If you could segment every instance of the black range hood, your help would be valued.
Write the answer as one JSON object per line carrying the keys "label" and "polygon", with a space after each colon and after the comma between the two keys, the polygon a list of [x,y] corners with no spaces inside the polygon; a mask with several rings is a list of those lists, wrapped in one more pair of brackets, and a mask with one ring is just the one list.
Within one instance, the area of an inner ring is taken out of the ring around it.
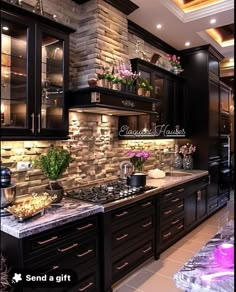
{"label": "black range hood", "polygon": [[69,95],[69,107],[70,111],[86,112],[93,113],[112,115],[122,116],[127,115],[139,115],[148,113],[153,114],[157,113],[158,105],[159,104],[158,100],[149,97],[139,96],[135,94],[114,90],[101,87],[89,87],[71,91]]}

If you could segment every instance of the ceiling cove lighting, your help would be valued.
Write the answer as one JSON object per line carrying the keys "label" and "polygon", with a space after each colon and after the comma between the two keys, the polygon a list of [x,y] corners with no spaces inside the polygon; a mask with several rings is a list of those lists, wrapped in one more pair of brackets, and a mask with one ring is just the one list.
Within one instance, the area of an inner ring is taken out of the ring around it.
{"label": "ceiling cove lighting", "polygon": [[190,46],[190,42],[188,40],[186,43],[185,41],[185,46]]}
{"label": "ceiling cove lighting", "polygon": [[212,28],[205,31],[211,36],[209,37],[212,37],[221,47],[225,47],[232,46],[234,45],[234,39],[224,41],[222,40],[222,36],[218,33],[216,29]]}
{"label": "ceiling cove lighting", "polygon": [[162,27],[162,25],[160,24],[158,24],[156,25],[157,29],[161,29]]}

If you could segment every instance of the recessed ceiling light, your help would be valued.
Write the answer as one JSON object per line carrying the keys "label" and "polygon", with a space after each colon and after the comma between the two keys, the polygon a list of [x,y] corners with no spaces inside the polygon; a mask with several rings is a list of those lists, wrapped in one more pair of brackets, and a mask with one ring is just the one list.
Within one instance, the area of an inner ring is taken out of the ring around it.
{"label": "recessed ceiling light", "polygon": [[215,20],[214,18],[210,20],[211,25],[212,24],[216,23],[216,18]]}
{"label": "recessed ceiling light", "polygon": [[185,46],[190,46],[190,42],[188,40],[186,43],[185,41]]}
{"label": "recessed ceiling light", "polygon": [[3,26],[2,28],[3,30],[8,31],[9,29],[7,26]]}
{"label": "recessed ceiling light", "polygon": [[161,29],[162,27],[162,25],[161,24],[157,24],[156,28],[157,26],[157,29]]}

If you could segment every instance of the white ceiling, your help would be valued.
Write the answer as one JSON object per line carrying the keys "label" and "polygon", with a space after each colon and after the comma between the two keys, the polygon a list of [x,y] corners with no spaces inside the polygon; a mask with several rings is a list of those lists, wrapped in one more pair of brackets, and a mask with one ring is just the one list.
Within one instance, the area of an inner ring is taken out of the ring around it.
{"label": "white ceiling", "polygon": [[[129,19],[164,41],[179,50],[186,49],[185,42],[188,41],[192,44],[187,48],[208,44],[212,45],[227,59],[234,58],[234,45],[232,46],[223,48],[212,39],[205,31],[207,29],[221,26],[234,23],[234,0],[223,0],[217,4],[191,12],[185,13],[174,4],[172,0],[131,0],[140,7],[128,16]],[[216,24],[210,24],[210,19],[216,18]],[[157,30],[156,26],[158,23],[162,23],[162,28]]]}

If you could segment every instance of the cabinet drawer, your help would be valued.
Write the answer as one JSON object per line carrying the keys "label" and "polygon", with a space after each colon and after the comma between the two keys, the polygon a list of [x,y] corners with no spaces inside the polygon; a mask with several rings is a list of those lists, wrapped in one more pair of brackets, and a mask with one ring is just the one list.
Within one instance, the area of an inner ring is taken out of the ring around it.
{"label": "cabinet drawer", "polygon": [[170,226],[165,228],[161,230],[160,239],[160,241],[165,243],[166,242],[170,240],[177,234],[184,230],[184,219],[182,218],[175,223],[174,222],[170,228]]}
{"label": "cabinet drawer", "polygon": [[120,279],[135,267],[139,264],[140,264],[148,258],[152,256],[153,254],[154,244],[153,246],[153,241],[148,241],[141,246],[124,257],[116,262],[112,264],[112,281],[113,283],[119,280]]}
{"label": "cabinet drawer", "polygon": [[[131,205],[130,207],[126,207],[113,212],[111,216],[112,223],[112,227],[113,229],[115,225],[119,225],[121,223],[125,221],[124,225],[127,225],[127,222],[130,222],[130,220],[132,217],[136,217],[137,213],[141,213],[140,217],[141,216],[145,216],[146,213],[147,215],[153,212],[154,212],[154,199],[152,198],[149,199],[144,201],[141,201],[134,204],[136,205]],[[136,218],[134,218],[133,221],[136,221]]]}
{"label": "cabinet drawer", "polygon": [[58,245],[60,242],[73,236],[77,236],[81,237],[88,233],[94,231],[95,233],[97,226],[97,219],[98,218],[94,217],[93,218],[89,218],[85,220],[77,222],[74,224],[70,224],[70,226],[61,227],[46,231],[26,239],[25,242],[25,248],[24,252],[27,254],[32,253],[38,251],[38,252],[43,251],[48,248],[55,246],[53,245]]}
{"label": "cabinet drawer", "polygon": [[167,191],[163,194],[161,196],[160,201],[161,205],[163,203],[169,202],[167,203],[171,202],[171,201],[181,197],[184,193],[186,188],[186,186],[179,186],[178,188],[172,189],[171,189]]}
{"label": "cabinet drawer", "polygon": [[153,215],[148,217],[144,218],[138,222],[136,222],[136,224],[128,226],[127,228],[123,228],[112,234],[112,250],[113,250],[117,247],[122,245],[126,245],[132,238],[136,237],[137,242],[143,234],[148,231],[152,229],[154,230],[154,219]]}
{"label": "cabinet drawer", "polygon": [[65,290],[65,292],[98,292],[100,291],[98,287],[97,286],[97,277],[96,273],[94,273],[92,274],[81,281],[77,285],[70,289]]}
{"label": "cabinet drawer", "polygon": [[168,206],[161,207],[160,214],[161,221],[163,221],[170,220],[171,216],[175,214],[184,210],[184,199],[182,198],[176,198],[176,202],[173,204],[167,207]]}
{"label": "cabinet drawer", "polygon": [[208,201],[208,207],[207,210],[208,208],[208,213],[211,213],[218,208],[219,203],[218,198],[216,198],[213,200]]}

